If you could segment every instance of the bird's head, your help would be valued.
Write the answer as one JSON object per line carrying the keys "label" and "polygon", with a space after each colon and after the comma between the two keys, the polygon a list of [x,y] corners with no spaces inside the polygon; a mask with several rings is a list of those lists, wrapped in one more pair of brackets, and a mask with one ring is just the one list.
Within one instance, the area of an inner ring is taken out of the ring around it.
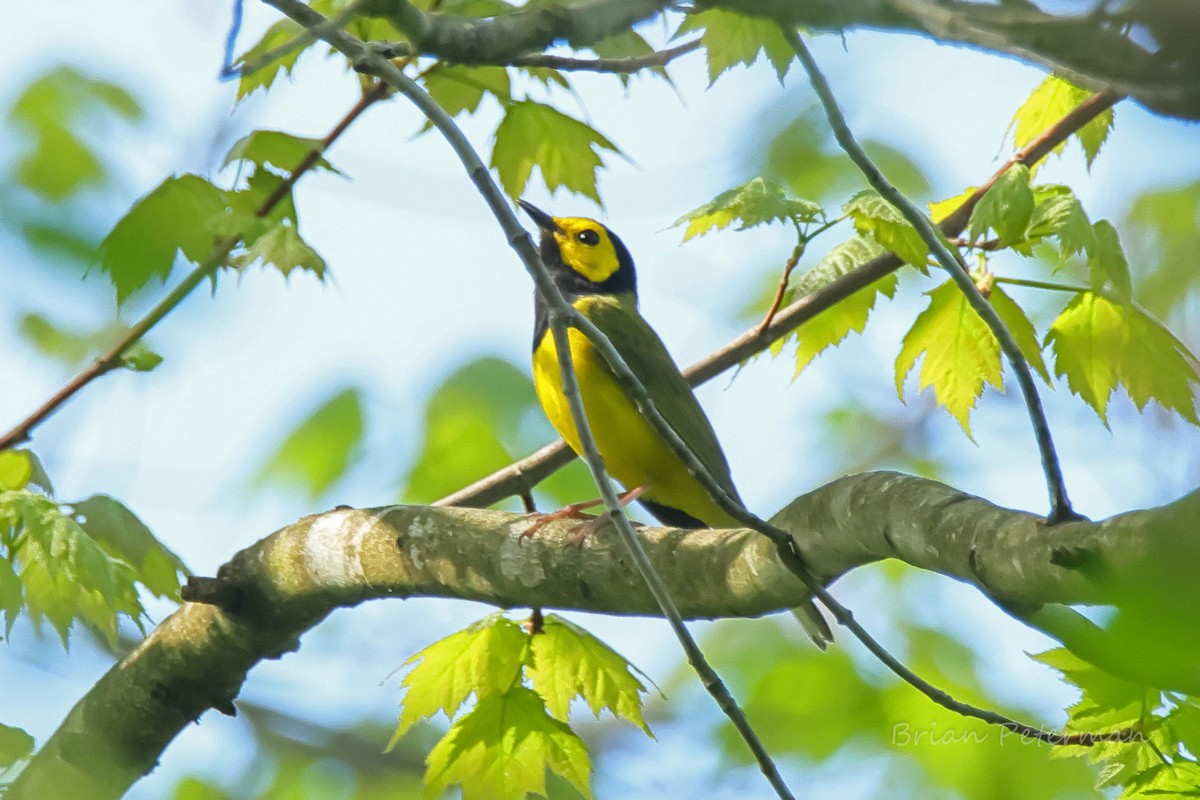
{"label": "bird's head", "polygon": [[540,252],[543,262],[562,289],[578,294],[634,292],[636,288],[636,277],[631,255],[621,240],[605,226],[593,219],[581,217],[554,217],[521,199],[520,205],[540,229]]}

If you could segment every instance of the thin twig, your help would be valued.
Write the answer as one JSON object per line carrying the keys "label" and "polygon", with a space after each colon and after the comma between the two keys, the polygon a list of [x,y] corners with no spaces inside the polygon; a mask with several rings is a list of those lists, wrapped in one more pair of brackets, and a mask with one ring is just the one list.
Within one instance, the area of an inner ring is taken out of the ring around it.
{"label": "thin twig", "polygon": [[[477,153],[450,116],[422,88],[383,57],[371,51],[363,42],[339,30],[324,30],[319,37],[351,59],[358,70],[373,74],[410,100],[445,137],[494,214],[508,240],[550,308],[550,324],[555,339],[564,388],[587,462],[610,515],[638,568],[702,682],[743,737],[775,791],[782,798],[792,798],[770,756],[728,690],[711,667],[687,629],[670,594],[645,553],[612,486],[591,434],[571,359],[568,326],[583,328],[586,321],[563,297],[540,258],[527,232],[523,229]],[[263,0],[305,27],[315,26],[323,17],[298,0]]]}
{"label": "thin twig", "polygon": [[[757,326],[749,329],[724,346],[682,371],[692,386],[700,385],[764,350],[805,322],[879,279],[901,268],[906,263],[891,253],[885,253],[837,278],[813,292],[796,300],[778,312],[768,330],[760,332]],[[957,236],[965,229],[974,208],[990,187],[1014,164],[1032,165],[1043,159],[1071,135],[1122,98],[1110,92],[1101,92],[1092,95],[1007,160],[956,209],[938,224],[946,236]],[[559,439],[528,456],[436,501],[435,505],[485,507],[538,483],[576,457],[563,440]]]}
{"label": "thin twig", "polygon": [[770,326],[781,305],[787,290],[792,273],[804,251],[806,241],[802,240],[794,248],[783,269],[771,306],[755,331],[760,335]]}
{"label": "thin twig", "polygon": [[1024,398],[1040,453],[1050,502],[1050,512],[1046,521],[1051,525],[1081,518],[1071,507],[1051,433],[1031,370],[1018,345],[994,309],[978,290],[958,255],[945,245],[942,234],[927,217],[886,178],[855,139],[824,76],[799,35],[784,24],[780,29],[802,63],[823,106],[836,139],[870,184],[905,217],[964,294],[973,310],[986,322],[1012,366]]}
{"label": "thin twig", "polygon": [[[122,355],[185,299],[193,290],[224,263],[227,256],[242,240],[242,232],[220,240],[207,258],[183,279],[181,283],[136,323],[107,351],[72,379],[38,408],[0,438],[0,452],[28,440],[33,429],[55,412],[61,405],[94,380],[120,366]],[[254,212],[254,217],[263,218],[290,192],[296,181],[316,163],[325,151],[366,108],[386,95],[386,84],[379,84],[366,93],[326,136],[319,148],[311,150]]]}
{"label": "thin twig", "polygon": [[[514,57],[500,62],[475,63],[470,66],[503,66],[549,68],[565,71],[586,71],[625,74],[636,72],[642,69],[665,66],[676,58],[699,49],[702,43],[699,38],[673,47],[640,56],[624,58],[599,58],[585,59],[540,53]],[[393,43],[368,43],[376,53],[387,58],[415,55],[413,49],[408,43],[397,42]]]}

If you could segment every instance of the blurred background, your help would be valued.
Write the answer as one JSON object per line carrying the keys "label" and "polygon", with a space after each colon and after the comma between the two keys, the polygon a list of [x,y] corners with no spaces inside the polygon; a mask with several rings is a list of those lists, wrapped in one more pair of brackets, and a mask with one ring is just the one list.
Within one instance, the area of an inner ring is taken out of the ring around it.
{"label": "blurred background", "polygon": [[[253,269],[196,292],[148,337],[165,361],[150,374],[117,371],[90,386],[37,431],[32,442],[63,500],[104,492],[120,498],[199,575],[210,575],[237,550],[314,510],[432,500],[552,440],[527,381],[533,308],[531,283],[450,151],[403,99],[375,106],[326,155],[343,174],[308,174],[295,191],[303,234],[329,264],[328,280]],[[230,144],[257,127],[321,138],[359,97],[358,80],[318,46],[303,55],[292,77],[235,105],[236,84],[217,79],[232,9],[226,3],[49,0],[12,14],[0,62],[0,429],[27,415],[112,338],[112,324],[137,320],[167,289],[153,286],[117,312],[112,288],[93,266],[93,248],[130,204],[171,173],[216,174]],[[578,100],[557,96],[621,148],[599,178],[604,208],[564,192],[549,197],[536,176],[526,196],[554,214],[597,216],[623,237],[637,260],[643,311],[683,366],[718,348],[760,318],[794,241],[782,227],[715,233],[682,245],[675,219],[743,180],[766,173],[833,211],[864,184],[827,135],[804,76],[794,69],[781,86],[769,64],[735,69],[710,88],[703,56],[686,56],[669,67],[672,80],[573,75]],[[936,279],[906,274],[895,300],[880,302],[865,333],[824,354],[794,382],[791,358],[766,356],[699,389],[748,505],[763,514],[842,473],[886,467],[932,476],[1011,508],[1045,511],[1045,487],[1020,397],[988,391],[971,419],[975,442],[910,379],[901,403],[892,377],[900,340]],[[394,670],[413,652],[490,611],[472,603],[409,599],[343,610],[305,637],[301,651],[253,670],[235,719],[210,713],[176,740],[131,798],[418,796],[423,756],[438,731],[420,728],[383,756],[401,696]],[[695,624],[708,652],[762,731],[793,786],[819,797],[1079,797],[1095,795],[1086,766],[953,719],[895,680],[848,640],[819,655],[786,620]],[[1004,137],[1013,112],[1045,76],[1021,63],[913,37],[864,32],[816,39],[814,49],[859,137],[871,141],[887,172],[921,203],[953,196],[987,178],[1011,151]],[[1111,218],[1123,235],[1141,300],[1195,349],[1196,276],[1200,275],[1200,166],[1195,128],[1121,103],[1111,137],[1089,173],[1076,143],[1044,166],[1038,180],[1070,184],[1092,219]],[[923,674],[961,697],[1057,726],[1074,693],[1026,655],[1052,646],[962,585],[885,563],[847,576],[835,591],[865,625]],[[571,615],[639,666],[662,688],[647,701],[657,743],[609,719],[579,724],[594,753],[597,797],[767,797],[768,787],[683,662],[661,621]],[[1169,500],[1200,484],[1200,438],[1195,429],[1152,406],[1142,415],[1120,394],[1105,425],[1061,384],[1043,394],[1077,510],[1093,518]],[[82,631],[69,650],[21,622],[0,651],[0,686],[33,689],[0,692],[0,720],[44,740],[114,657]],[[488,102],[461,123],[478,149],[487,151],[500,111]],[[577,464],[539,498],[545,507],[589,493]],[[1015,291],[1043,335],[1064,298]],[[249,2],[240,51],[276,19],[271,9]],[[852,233],[847,222],[810,245],[801,270]],[[1038,265],[998,256],[992,269],[1036,277]],[[904,724],[948,735],[918,744],[896,738]],[[667,42],[675,21],[641,31],[656,46]]]}

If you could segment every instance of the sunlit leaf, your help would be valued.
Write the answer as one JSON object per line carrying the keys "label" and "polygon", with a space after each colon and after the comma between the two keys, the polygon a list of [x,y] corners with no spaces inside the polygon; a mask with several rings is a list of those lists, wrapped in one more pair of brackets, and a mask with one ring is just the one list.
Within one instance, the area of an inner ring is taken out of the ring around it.
{"label": "sunlit leaf", "polygon": [[842,211],[853,219],[856,229],[864,236],[872,238],[885,249],[893,253],[906,262],[923,268],[930,250],[918,233],[898,209],[873,190],[865,190],[855,195],[845,205]]}
{"label": "sunlit leaf", "polygon": [[904,338],[896,364],[896,387],[902,398],[905,377],[923,354],[924,360],[920,371],[919,390],[932,385],[936,399],[961,425],[970,437],[969,413],[982,393],[985,383],[1002,388],[1002,378],[999,343],[986,324],[970,306],[966,297],[951,280],[928,292],[930,304],[918,317]]}
{"label": "sunlit leaf", "polygon": [[1042,353],[1043,343],[1025,312],[1000,286],[994,285],[989,292],[988,299],[1001,321],[1012,336],[1019,349],[1032,369],[1038,373],[1046,383],[1051,383]]}
{"label": "sunlit leaf", "polygon": [[[281,73],[291,74],[299,57],[306,49],[308,45],[294,48],[289,52],[273,59],[256,70],[240,76],[237,91],[237,98],[239,102],[259,88],[269,89]],[[305,31],[303,27],[288,18],[272,24],[257,43],[241,55],[237,61],[238,66],[257,65],[269,53],[294,40]]]}
{"label": "sunlit leaf", "polygon": [[973,210],[969,222],[969,238],[974,241],[982,240],[989,229],[995,231],[1002,244],[1024,240],[1034,209],[1034,196],[1030,183],[1030,169],[1022,164],[1015,164],[1003,173],[982,197]]}
{"label": "sunlit leaf", "polygon": [[[647,56],[653,53],[654,49],[637,31],[630,29],[614,34],[594,43],[590,47],[600,59],[623,60]],[[635,74],[650,73],[671,82],[664,66],[653,66]],[[617,77],[624,85],[628,85],[632,75],[628,73],[617,73]]]}
{"label": "sunlit leaf", "polygon": [[136,573],[124,563],[111,557],[57,503],[43,495],[25,491],[0,492],[0,525],[21,533],[13,552],[28,614],[36,626],[46,619],[58,633],[65,647],[72,624],[77,618],[89,624],[112,645],[116,645],[118,617],[124,615],[139,624],[144,613],[135,587]]}
{"label": "sunlit leaf", "polygon": [[243,270],[255,264],[276,269],[286,278],[290,276],[297,269],[312,273],[318,280],[324,280],[327,268],[326,262],[310,245],[301,238],[297,228],[285,221],[280,221],[255,238],[246,251],[232,260],[232,266]]}
{"label": "sunlit leaf", "polygon": [[254,484],[260,486],[268,483],[299,488],[315,501],[344,476],[354,461],[363,436],[364,422],[360,389],[350,387],[337,392],[296,425],[274,454],[259,470],[253,480]]}
{"label": "sunlit leaf", "polygon": [[647,690],[632,672],[626,659],[584,630],[557,616],[546,615],[542,632],[531,636],[533,661],[526,671],[534,690],[541,695],[550,714],[566,722],[571,701],[577,697],[582,698],[598,718],[601,710],[607,709],[617,718],[624,719],[650,733],[642,712],[641,694]]}
{"label": "sunlit leaf", "polygon": [[516,686],[505,692],[485,695],[471,712],[461,717],[429,753],[426,777],[427,796],[436,796],[453,784],[461,784],[463,800],[523,800],[529,793],[546,796],[545,773],[548,769],[563,777],[587,798],[591,797],[589,785],[591,767],[586,746],[568,726],[547,713],[541,698],[528,688]]}
{"label": "sunlit leaf", "polygon": [[193,174],[169,178],[137,202],[115,226],[101,244],[101,270],[109,275],[116,290],[119,304],[156,278],[163,282],[171,272],[177,253],[192,262],[200,262],[210,255],[214,242],[211,224],[225,211],[226,203],[223,193],[206,180]]}
{"label": "sunlit leaf", "polygon": [[703,30],[702,40],[706,56],[710,85],[727,70],[740,64],[749,66],[757,60],[760,54],[765,54],[781,82],[788,71],[794,57],[794,52],[783,35],[777,23],[764,17],[752,17],[721,9],[712,9],[687,15],[674,36],[694,31]]}
{"label": "sunlit leaf", "polygon": [[508,72],[504,67],[470,67],[459,65],[447,65],[429,72],[422,81],[426,91],[453,117],[465,112],[472,113],[478,109],[485,96],[491,95],[503,105],[512,102]]}
{"label": "sunlit leaf", "polygon": [[[235,143],[225,156],[221,166],[227,166],[236,162],[244,162],[260,167],[268,168],[283,176],[291,174],[311,152],[323,150],[323,142],[319,139],[300,137],[280,131],[266,130],[255,130]],[[316,170],[324,169],[340,174],[323,156],[318,158],[311,169]]]}
{"label": "sunlit leaf", "polygon": [[70,504],[82,529],[111,555],[122,560],[136,571],[138,580],[157,596],[177,598],[180,588],[179,576],[188,574],[185,566],[179,557],[159,541],[136,515],[120,502],[107,495],[94,495],[84,500]]}
{"label": "sunlit leaf", "polygon": [[552,192],[561,187],[590,198],[599,203],[596,172],[603,164],[599,151],[619,152],[616,146],[592,127],[547,105],[532,101],[521,101],[509,106],[496,132],[490,165],[497,170],[504,190],[510,197],[517,198],[523,194],[535,166],[539,169],[548,189]]}
{"label": "sunlit leaf", "polygon": [[1195,386],[1200,383],[1195,358],[1178,339],[1139,309],[1122,305],[1090,292],[1083,292],[1070,302],[1052,325],[1046,339],[1055,356],[1055,375],[1066,378],[1070,390],[1082,398],[1107,425],[1108,404],[1113,391],[1119,386],[1123,386],[1140,411],[1151,400],[1197,424]]}
{"label": "sunlit leaf", "polygon": [[897,284],[897,276],[892,273],[855,292],[803,323],[796,332],[798,342],[794,375],[798,376],[821,352],[842,342],[852,333],[862,333],[880,294],[893,298]]}
{"label": "sunlit leaf", "polygon": [[[1023,148],[1089,97],[1092,93],[1054,75],[1049,75],[1033,92],[1015,113],[1012,123],[1015,148]],[[1108,108],[1082,127],[1074,136],[1083,147],[1089,168],[1107,137],[1113,124],[1113,108]],[[1056,147],[1053,152],[1061,152],[1065,142]]]}
{"label": "sunlit leaf", "polygon": [[440,712],[451,718],[473,693],[478,701],[497,693],[501,694],[517,684],[529,642],[529,636],[523,632],[518,624],[498,614],[494,614],[462,630],[442,639],[409,658],[405,664],[416,664],[401,682],[406,691],[396,735],[393,742],[416,723]]}
{"label": "sunlit leaf", "polygon": [[26,450],[7,449],[0,452],[0,490],[23,489],[29,483],[33,473],[33,465],[32,454]]}
{"label": "sunlit leaf", "polygon": [[1095,246],[1089,253],[1089,264],[1093,289],[1099,292],[1108,286],[1119,301],[1128,303],[1132,296],[1132,284],[1129,265],[1115,227],[1108,220],[1099,220],[1093,226]]}
{"label": "sunlit leaf", "polygon": [[687,223],[684,233],[684,242],[715,229],[720,230],[738,222],[737,230],[745,230],[752,227],[777,221],[813,222],[823,218],[823,210],[817,203],[789,196],[783,186],[759,177],[721,193],[706,204],[682,216],[673,223],[674,228]]}
{"label": "sunlit leaf", "polygon": [[1082,206],[1069,187],[1058,185],[1044,185],[1033,188],[1035,206],[1029,222],[1027,236],[1031,243],[1045,237],[1055,237],[1059,240],[1060,266],[1074,254],[1094,252],[1097,245],[1096,234]]}

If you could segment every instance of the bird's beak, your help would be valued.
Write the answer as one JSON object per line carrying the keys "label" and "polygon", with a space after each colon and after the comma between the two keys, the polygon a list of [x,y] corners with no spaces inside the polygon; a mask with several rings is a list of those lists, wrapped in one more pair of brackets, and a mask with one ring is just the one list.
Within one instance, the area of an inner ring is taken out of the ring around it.
{"label": "bird's beak", "polygon": [[519,205],[529,216],[542,231],[555,232],[560,230],[558,224],[552,216],[522,199],[517,201]]}

